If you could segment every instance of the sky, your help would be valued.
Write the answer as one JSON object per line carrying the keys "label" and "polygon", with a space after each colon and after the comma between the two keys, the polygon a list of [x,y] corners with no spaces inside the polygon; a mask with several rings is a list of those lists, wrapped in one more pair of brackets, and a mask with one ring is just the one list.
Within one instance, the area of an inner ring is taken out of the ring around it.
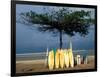
{"label": "sky", "polygon": [[[27,25],[16,22],[16,53],[29,53],[38,52],[42,52],[46,51],[47,48],[47,46],[50,51],[53,48],[59,48],[59,35],[55,37],[53,37],[52,33],[42,32],[38,31],[34,26],[33,29],[29,29],[31,28]],[[94,37],[95,29],[94,25],[92,25],[90,31],[89,29],[89,34],[84,37],[82,37],[78,34],[77,34],[71,38],[72,42],[73,51],[74,50],[87,50],[94,49],[94,39],[95,41]],[[31,5],[17,4],[16,7],[16,20],[20,19],[19,18],[19,14],[23,12],[29,12],[31,10],[38,13],[42,13],[44,12],[43,7],[45,6],[36,5]],[[67,35],[63,35],[63,48],[68,48],[69,46],[69,37]],[[70,7],[70,9],[74,10],[72,11],[77,10],[79,10],[92,11],[91,17],[92,15],[93,19],[95,15],[93,14],[95,14],[94,9],[86,8],[74,8]],[[54,9],[57,10],[63,7],[46,6],[45,7],[47,8],[45,11],[48,11],[48,8],[51,9],[52,11],[52,8],[56,8]],[[38,24],[34,24],[33,26],[37,25]]]}

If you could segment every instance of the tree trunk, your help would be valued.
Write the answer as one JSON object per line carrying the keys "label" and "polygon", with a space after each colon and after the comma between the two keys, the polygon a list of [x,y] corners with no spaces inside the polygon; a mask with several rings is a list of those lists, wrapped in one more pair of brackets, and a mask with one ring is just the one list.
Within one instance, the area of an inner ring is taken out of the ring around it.
{"label": "tree trunk", "polygon": [[62,31],[60,31],[60,50],[62,47]]}

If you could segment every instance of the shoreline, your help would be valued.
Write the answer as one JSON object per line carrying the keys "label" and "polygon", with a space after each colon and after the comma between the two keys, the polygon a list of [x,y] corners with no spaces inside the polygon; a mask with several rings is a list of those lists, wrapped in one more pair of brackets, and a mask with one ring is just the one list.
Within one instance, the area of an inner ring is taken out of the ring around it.
{"label": "shoreline", "polygon": [[[43,52],[38,52],[26,53],[28,52],[24,53],[17,53],[16,55],[18,56],[22,55],[26,55],[39,54],[45,54],[46,52],[47,51]],[[94,50],[73,50],[73,53],[77,53],[87,51],[93,53],[94,53]]]}
{"label": "shoreline", "polygon": [[[63,68],[64,69],[60,68],[56,69],[54,68],[53,70],[49,70],[46,64],[46,60],[45,59],[37,60],[32,60],[20,61],[16,61],[16,73],[28,73],[32,72],[30,73],[41,72],[48,72],[52,71],[50,72],[55,71],[64,71],[75,70],[79,70],[90,69],[94,69],[95,67],[95,65],[94,56],[90,56],[89,59],[88,64],[84,64],[76,65],[72,68],[73,67]],[[94,58],[91,58],[92,57]]]}
{"label": "shoreline", "polygon": [[[34,53],[36,54],[32,53],[34,54],[21,54],[16,56],[16,61],[21,61],[32,60],[36,60],[45,59],[47,57],[46,53]],[[78,54],[82,56],[85,54],[75,53],[73,53],[74,57]],[[85,56],[96,56],[93,54],[88,54]]]}

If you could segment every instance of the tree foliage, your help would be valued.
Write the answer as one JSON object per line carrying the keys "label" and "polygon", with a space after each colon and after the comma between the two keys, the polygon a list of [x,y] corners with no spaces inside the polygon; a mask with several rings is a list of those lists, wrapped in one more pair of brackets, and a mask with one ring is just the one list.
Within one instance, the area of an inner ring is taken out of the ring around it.
{"label": "tree foliage", "polygon": [[66,34],[70,36],[74,36],[76,32],[77,33],[78,33],[82,36],[84,36],[88,34],[88,30],[91,24],[95,22],[93,22],[94,20],[91,16],[91,11],[79,10],[81,11],[74,11],[67,8],[62,8],[58,10],[56,10],[54,9],[48,12],[41,13],[37,13],[32,11],[21,13],[20,16],[22,20],[21,22],[25,24],[38,24],[37,27],[39,31],[43,31],[44,32],[46,31],[53,32],[55,35],[58,31],[60,34],[60,40],[62,46],[62,34]]}

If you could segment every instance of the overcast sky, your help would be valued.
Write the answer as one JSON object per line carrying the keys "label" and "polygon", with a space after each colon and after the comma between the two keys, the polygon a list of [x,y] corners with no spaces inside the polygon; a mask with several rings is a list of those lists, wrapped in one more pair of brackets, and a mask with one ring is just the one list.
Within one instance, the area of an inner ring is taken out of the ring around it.
{"label": "overcast sky", "polygon": [[[30,53],[35,52],[39,52],[46,51],[47,46],[49,49],[49,50],[53,48],[59,48],[59,36],[54,37],[53,38],[52,33],[46,33],[46,32],[44,33],[40,32],[33,27],[34,30],[31,30],[30,27],[26,26],[26,25],[19,23],[16,22],[16,53],[24,53],[28,52]],[[73,49],[75,50],[84,49],[88,50],[90,49],[94,49],[94,39],[95,41],[94,36],[94,25],[90,26],[93,28],[89,30],[89,34],[85,37],[78,36],[80,35],[78,34],[77,34],[73,37],[72,37],[71,41],[72,39]],[[18,15],[23,12],[29,12],[31,10],[38,13],[42,13],[44,12],[43,8],[44,6],[32,5],[23,5],[23,4],[21,5],[17,4],[16,7],[16,16],[18,19]],[[67,35],[63,35],[63,48],[68,48],[69,44],[69,40]],[[79,10],[92,11],[92,12],[91,16],[94,17],[94,9],[86,8],[71,8],[70,6],[70,9],[75,10]],[[45,6],[48,9],[48,8],[50,9],[55,8],[56,10],[60,8],[63,8],[61,7],[57,8],[59,7],[49,6]],[[36,25],[35,23],[34,25]]]}

